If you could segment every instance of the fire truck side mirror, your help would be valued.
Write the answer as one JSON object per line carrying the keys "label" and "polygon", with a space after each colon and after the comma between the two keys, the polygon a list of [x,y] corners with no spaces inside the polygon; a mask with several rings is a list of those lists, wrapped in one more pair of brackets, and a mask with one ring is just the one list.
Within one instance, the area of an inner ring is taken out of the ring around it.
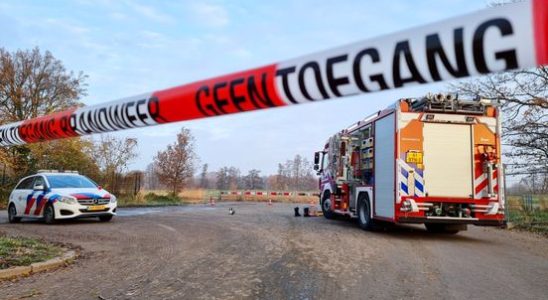
{"label": "fire truck side mirror", "polygon": [[314,169],[316,170],[320,167],[318,166],[320,162],[320,154],[319,152],[315,152],[314,159],[314,166],[315,164]]}
{"label": "fire truck side mirror", "polygon": [[315,171],[318,171],[319,169],[319,165],[317,164],[315,164],[313,168],[314,168]]}

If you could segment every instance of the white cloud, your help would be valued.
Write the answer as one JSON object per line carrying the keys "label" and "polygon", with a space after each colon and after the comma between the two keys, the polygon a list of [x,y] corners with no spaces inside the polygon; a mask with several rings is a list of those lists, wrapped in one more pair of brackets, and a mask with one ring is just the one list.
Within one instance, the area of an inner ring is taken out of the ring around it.
{"label": "white cloud", "polygon": [[203,3],[196,3],[191,6],[191,10],[196,21],[201,24],[210,27],[214,27],[218,28],[227,26],[230,22],[228,11],[224,7],[220,5]]}
{"label": "white cloud", "polygon": [[164,124],[166,125],[157,126],[153,128],[145,128],[139,129],[139,134],[140,136],[151,137],[175,137],[177,133],[181,130],[181,124]]}
{"label": "white cloud", "polygon": [[165,38],[166,37],[162,34],[161,33],[149,30],[142,30],[141,33],[142,36],[149,39],[156,40],[161,40]]}
{"label": "white cloud", "polygon": [[126,14],[118,12],[113,12],[109,14],[109,17],[114,20],[120,21],[124,21],[128,19],[128,16]]}
{"label": "white cloud", "polygon": [[247,59],[251,57],[252,57],[252,52],[248,50],[245,48],[239,47],[241,48],[237,48],[232,51],[232,54],[237,57],[243,59]]}
{"label": "white cloud", "polygon": [[142,47],[147,48],[163,48],[167,46],[169,42],[169,40],[165,35],[158,32],[147,30],[142,30],[139,34],[141,38],[139,42],[137,44]]}
{"label": "white cloud", "polygon": [[55,18],[47,18],[46,20],[46,24],[62,29],[64,31],[66,31],[76,35],[83,35],[88,33],[92,30],[91,29],[87,27],[77,25],[67,20],[63,20]]}
{"label": "white cloud", "polygon": [[175,19],[172,16],[158,10],[154,7],[138,3],[134,1],[126,1],[126,5],[143,17],[156,22],[161,23],[174,23]]}

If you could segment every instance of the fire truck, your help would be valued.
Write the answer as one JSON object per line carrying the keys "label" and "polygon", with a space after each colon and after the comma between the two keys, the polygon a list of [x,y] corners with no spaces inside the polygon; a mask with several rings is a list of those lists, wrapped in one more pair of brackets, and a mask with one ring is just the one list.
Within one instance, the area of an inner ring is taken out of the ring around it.
{"label": "fire truck", "polygon": [[504,222],[503,170],[501,166],[500,119],[500,110],[496,103],[482,98],[463,100],[452,94],[429,94],[422,98],[400,99],[391,106],[356,123],[329,138],[323,150],[315,153],[314,166],[320,176],[320,203],[324,215],[328,220],[340,214],[357,219],[361,228],[368,230],[387,222],[400,224],[405,223],[424,224],[427,230],[435,232],[456,233],[467,228],[468,224],[487,226],[501,226]]}

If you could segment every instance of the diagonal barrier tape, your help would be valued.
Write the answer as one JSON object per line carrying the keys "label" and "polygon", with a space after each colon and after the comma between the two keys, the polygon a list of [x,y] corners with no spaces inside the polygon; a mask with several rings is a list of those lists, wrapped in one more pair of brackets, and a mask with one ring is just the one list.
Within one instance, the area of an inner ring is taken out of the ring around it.
{"label": "diagonal barrier tape", "polygon": [[485,10],[400,32],[347,45],[291,60],[154,92],[87,107],[73,109],[37,118],[0,126],[0,146],[7,146],[156,125],[160,124],[312,102],[415,85],[532,67],[548,64],[548,0],[533,0]]}

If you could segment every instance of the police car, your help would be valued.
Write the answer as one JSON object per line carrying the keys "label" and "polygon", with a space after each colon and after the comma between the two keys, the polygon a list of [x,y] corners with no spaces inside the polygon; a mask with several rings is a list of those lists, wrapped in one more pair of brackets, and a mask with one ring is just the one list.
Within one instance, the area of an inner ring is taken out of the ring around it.
{"label": "police car", "polygon": [[108,222],[116,215],[117,201],[115,196],[103,189],[91,180],[75,171],[40,170],[37,174],[23,178],[17,185],[10,195],[8,205],[8,215],[10,223],[18,222],[23,218],[43,218],[48,225],[59,219],[64,219],[90,217],[97,217],[104,222]]}

